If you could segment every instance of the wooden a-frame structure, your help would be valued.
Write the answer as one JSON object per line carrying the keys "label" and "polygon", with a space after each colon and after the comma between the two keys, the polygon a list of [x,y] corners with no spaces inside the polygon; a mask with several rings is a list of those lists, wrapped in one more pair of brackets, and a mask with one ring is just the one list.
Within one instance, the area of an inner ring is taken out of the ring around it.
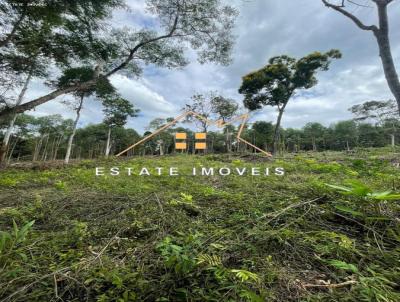
{"label": "wooden a-frame structure", "polygon": [[247,122],[249,118],[249,114],[247,113],[234,118],[232,120],[228,121],[219,120],[215,121],[210,120],[199,114],[193,111],[189,110],[184,112],[184,113],[177,117],[172,121],[161,127],[154,132],[147,136],[142,139],[116,155],[118,157],[122,155],[140,145],[146,142],[163,131],[171,127],[177,123],[183,120],[189,116],[193,116],[198,119],[205,121],[209,125],[215,125],[221,128],[225,126],[233,123],[237,121],[243,121],[239,129],[237,136],[237,140],[244,143],[248,145],[267,156],[272,158],[272,154],[252,144],[241,137],[242,133]]}

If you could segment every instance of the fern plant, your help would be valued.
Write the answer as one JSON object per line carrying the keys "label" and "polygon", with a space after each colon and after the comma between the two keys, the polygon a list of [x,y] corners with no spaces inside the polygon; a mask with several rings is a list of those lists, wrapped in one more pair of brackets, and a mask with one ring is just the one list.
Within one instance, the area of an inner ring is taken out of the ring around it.
{"label": "fern plant", "polygon": [[30,221],[20,228],[19,228],[17,224],[13,219],[13,227],[11,232],[7,232],[3,231],[0,232],[0,267],[5,267],[8,261],[14,254],[20,257],[26,261],[27,257],[19,248],[18,250],[18,245],[25,241],[27,237],[29,231],[33,225],[35,221]]}
{"label": "fern plant", "polygon": [[211,256],[207,254],[200,254],[197,258],[197,265],[205,265],[208,267],[218,267],[222,266],[222,260],[220,256],[215,255],[211,255]]}
{"label": "fern plant", "polygon": [[230,272],[234,274],[235,274],[236,277],[242,281],[240,282],[252,281],[257,283],[261,281],[260,280],[257,274],[250,272],[246,270],[240,269],[231,269]]}

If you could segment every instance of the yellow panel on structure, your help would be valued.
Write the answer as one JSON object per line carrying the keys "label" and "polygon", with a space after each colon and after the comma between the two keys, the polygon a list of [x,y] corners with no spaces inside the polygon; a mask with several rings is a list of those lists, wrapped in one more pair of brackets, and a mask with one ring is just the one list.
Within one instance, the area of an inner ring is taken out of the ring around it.
{"label": "yellow panel on structure", "polygon": [[186,150],[187,148],[187,144],[185,143],[176,143],[175,148],[178,150]]}
{"label": "yellow panel on structure", "polygon": [[207,148],[206,143],[196,143],[195,145],[195,149],[198,150],[205,150]]}
{"label": "yellow panel on structure", "polygon": [[187,134],[185,133],[176,133],[175,135],[176,139],[186,139],[187,138]]}
{"label": "yellow panel on structure", "polygon": [[202,140],[206,139],[206,133],[196,133],[195,135],[195,139],[198,140]]}

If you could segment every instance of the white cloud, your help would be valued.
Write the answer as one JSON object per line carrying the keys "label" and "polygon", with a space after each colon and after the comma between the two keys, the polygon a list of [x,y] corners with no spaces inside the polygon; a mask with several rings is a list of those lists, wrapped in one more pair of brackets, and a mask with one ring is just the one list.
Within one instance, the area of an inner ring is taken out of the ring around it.
{"label": "white cloud", "polygon": [[121,95],[125,98],[129,100],[139,109],[149,113],[154,112],[155,114],[166,115],[175,114],[178,109],[172,104],[165,100],[165,98],[161,95],[147,87],[144,81],[140,81],[131,79],[126,76],[120,75],[116,75],[111,78],[111,82],[118,90]]}

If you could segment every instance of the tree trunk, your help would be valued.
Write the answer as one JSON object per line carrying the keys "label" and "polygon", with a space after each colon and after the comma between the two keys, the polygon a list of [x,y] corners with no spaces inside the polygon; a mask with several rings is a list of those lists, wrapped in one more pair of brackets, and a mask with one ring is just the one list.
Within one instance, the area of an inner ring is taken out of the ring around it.
{"label": "tree trunk", "polygon": [[35,149],[33,155],[32,161],[37,161],[40,154],[40,151],[42,147],[43,140],[46,134],[44,135],[42,135],[37,143],[36,142]]}
{"label": "tree trunk", "polygon": [[80,113],[82,108],[83,102],[84,97],[82,95],[78,106],[76,110],[76,118],[74,122],[72,132],[70,136],[69,136],[66,154],[64,162],[66,163],[64,164],[68,164],[70,159],[73,141],[74,137],[76,133],[76,129],[80,118]]}
{"label": "tree trunk", "polygon": [[280,134],[280,127],[283,114],[287,103],[286,103],[280,108],[278,108],[279,112],[276,125],[275,125],[273,141],[272,143],[273,145],[273,154],[277,154],[276,153],[278,149],[278,145]]}
{"label": "tree trunk", "polygon": [[111,147],[111,127],[109,127],[108,131],[107,140],[105,152],[105,156],[108,157],[110,153]]}
{"label": "tree trunk", "polygon": [[200,120],[200,123],[202,130],[203,133],[208,133],[208,122],[204,121],[205,120]]}
{"label": "tree trunk", "polygon": [[161,143],[159,149],[160,151],[160,155],[163,156],[164,154],[164,145],[165,144]]}
{"label": "tree trunk", "polygon": [[25,103],[17,106],[11,107],[7,107],[4,109],[0,110],[0,118],[7,116],[13,113],[22,113],[29,110],[33,109],[36,107],[56,98],[59,96],[74,92],[80,91],[84,91],[96,84],[97,80],[98,79],[94,79],[86,82],[69,87],[56,90],[46,95]]}
{"label": "tree trunk", "polygon": [[20,138],[16,137],[15,142],[13,144],[8,156],[8,165],[11,162],[13,153],[14,153],[14,151],[19,139]]}
{"label": "tree trunk", "polygon": [[315,137],[312,137],[312,143],[313,151],[316,152],[317,150],[316,141]]}
{"label": "tree trunk", "polygon": [[377,2],[379,19],[379,30],[374,32],[377,39],[381,59],[384,70],[385,76],[388,83],[390,89],[396,100],[398,105],[399,113],[400,115],[400,83],[399,79],[394,62],[392,54],[389,36],[389,27],[387,9],[388,3],[383,3]]}
{"label": "tree trunk", "polygon": [[53,141],[51,145],[51,149],[50,156],[49,155],[50,160],[53,160],[54,158],[55,148],[57,137],[55,137],[54,136]]}
{"label": "tree trunk", "polygon": [[47,159],[47,155],[48,151],[47,151],[49,139],[50,139],[50,133],[48,133],[46,137],[46,142],[44,146],[44,150],[43,151],[41,160],[44,161],[48,160]]}
{"label": "tree trunk", "polygon": [[[2,144],[0,148],[0,165],[3,161],[4,162],[7,151],[10,138],[17,116],[17,114],[14,114],[11,120],[4,137]],[[17,99],[16,106],[20,105],[22,102],[26,92],[29,84],[32,77],[32,73],[31,71],[28,75],[27,79],[26,79],[22,89]]]}
{"label": "tree trunk", "polygon": [[53,156],[53,160],[57,160],[58,151],[62,140],[63,139],[63,135],[61,134],[58,138],[56,143],[54,152]]}
{"label": "tree trunk", "polygon": [[391,134],[391,145],[394,149],[395,145],[395,135],[393,134]]}
{"label": "tree trunk", "polygon": [[228,153],[231,153],[231,146],[230,137],[230,133],[228,129],[226,131],[226,149]]}

